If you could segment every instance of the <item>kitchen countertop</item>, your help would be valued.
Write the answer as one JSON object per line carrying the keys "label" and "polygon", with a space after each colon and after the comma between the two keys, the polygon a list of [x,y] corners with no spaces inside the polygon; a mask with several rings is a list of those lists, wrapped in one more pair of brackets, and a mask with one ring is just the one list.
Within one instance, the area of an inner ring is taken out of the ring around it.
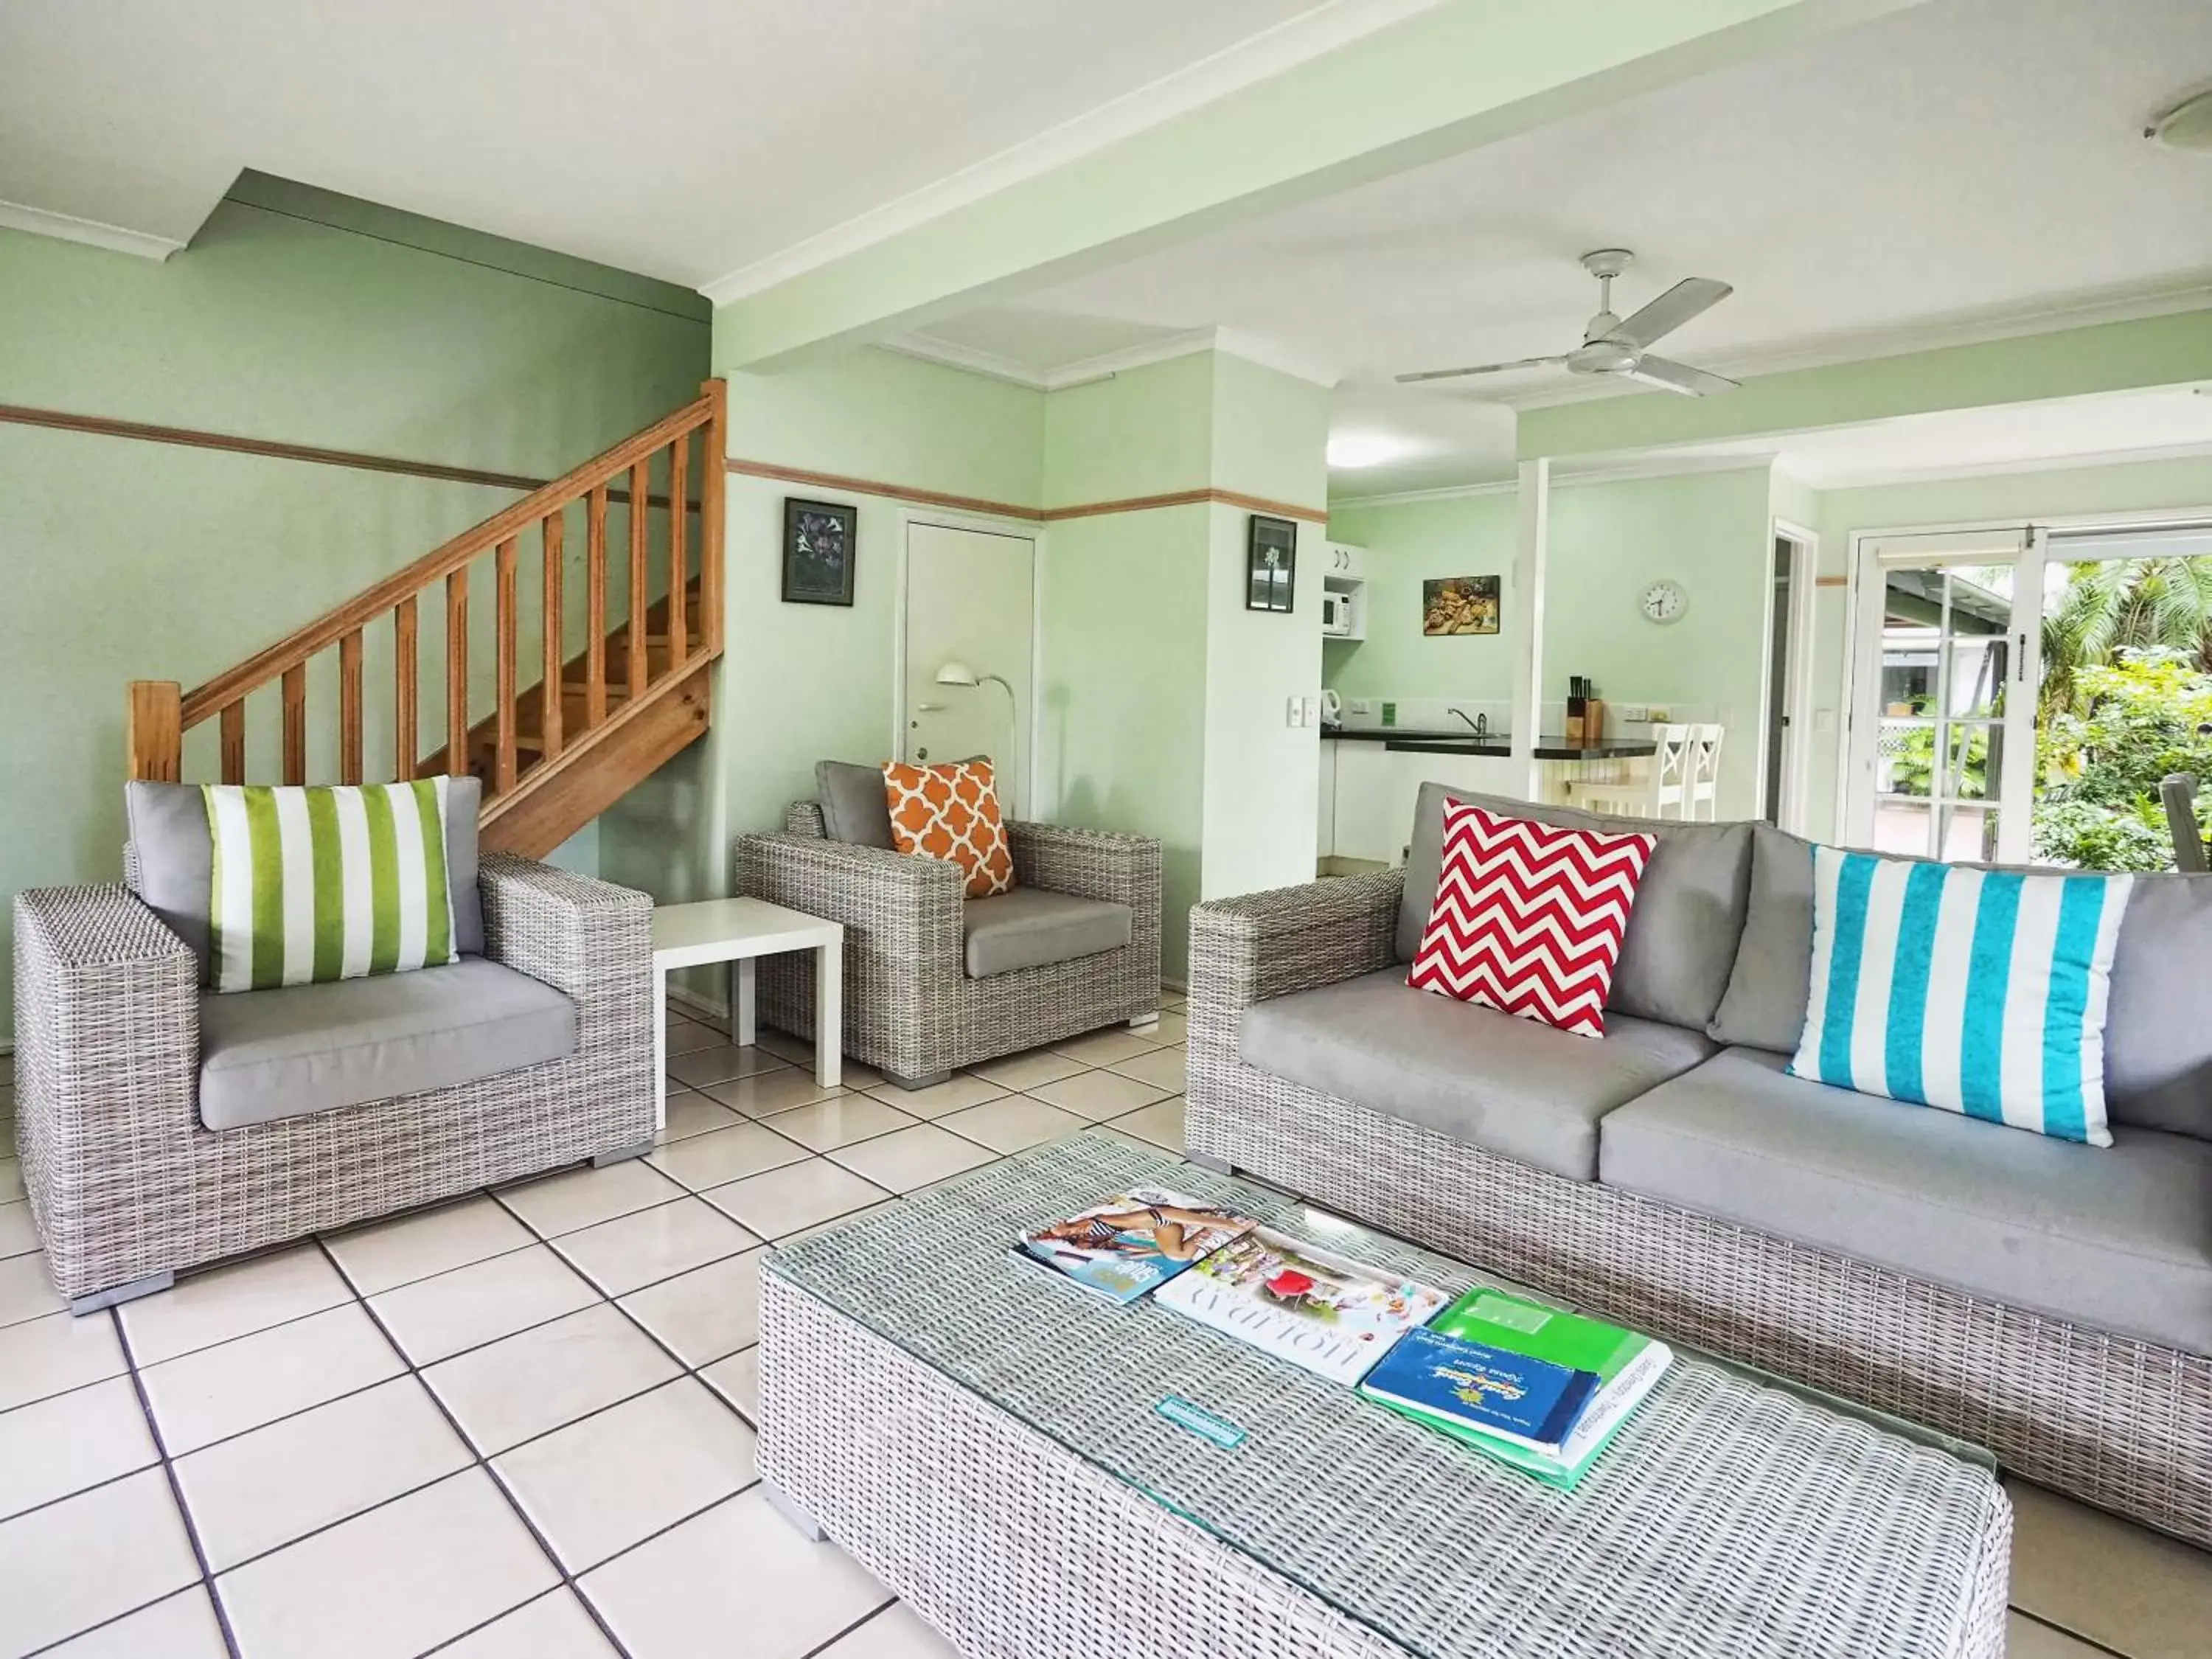
{"label": "kitchen countertop", "polygon": [[[1468,729],[1427,730],[1400,727],[1347,729],[1322,727],[1321,736],[1326,739],[1382,743],[1389,752],[1455,754],[1507,757],[1512,753],[1510,735],[1492,732],[1480,738]],[[1655,754],[1656,744],[1651,738],[1620,738],[1573,744],[1563,737],[1539,737],[1534,750],[1534,759],[1547,761],[1572,761],[1644,757]]]}

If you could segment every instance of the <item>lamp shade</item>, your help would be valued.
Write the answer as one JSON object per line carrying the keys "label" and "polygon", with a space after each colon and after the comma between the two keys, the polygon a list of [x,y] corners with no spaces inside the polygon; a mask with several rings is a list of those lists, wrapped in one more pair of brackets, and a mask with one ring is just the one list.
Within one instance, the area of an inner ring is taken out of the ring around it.
{"label": "lamp shade", "polygon": [[945,662],[936,672],[935,682],[940,684],[975,687],[979,683],[978,677],[968,665],[957,659]]}

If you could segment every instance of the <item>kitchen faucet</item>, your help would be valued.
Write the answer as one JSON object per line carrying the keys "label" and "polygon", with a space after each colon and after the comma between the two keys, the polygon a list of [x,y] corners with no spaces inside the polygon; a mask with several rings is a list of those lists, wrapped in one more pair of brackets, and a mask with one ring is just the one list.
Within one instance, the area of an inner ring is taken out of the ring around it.
{"label": "kitchen faucet", "polygon": [[1488,735],[1486,713],[1472,717],[1468,716],[1462,709],[1454,707],[1449,711],[1468,724],[1478,738],[1486,738]]}

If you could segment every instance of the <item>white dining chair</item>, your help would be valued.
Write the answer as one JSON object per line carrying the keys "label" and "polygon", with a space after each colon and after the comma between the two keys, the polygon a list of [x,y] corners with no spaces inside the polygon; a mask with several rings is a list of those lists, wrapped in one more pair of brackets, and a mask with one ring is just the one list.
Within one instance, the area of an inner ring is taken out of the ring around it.
{"label": "white dining chair", "polygon": [[1690,769],[1697,727],[1685,724],[1654,724],[1650,729],[1656,748],[1640,772],[1621,780],[1572,781],[1569,787],[1572,805],[1595,811],[1655,818],[1686,816],[1692,776]]}
{"label": "white dining chair", "polygon": [[1701,806],[1705,821],[1717,820],[1717,781],[1725,727],[1718,724],[1696,724],[1687,728],[1690,732],[1682,815],[1686,820],[1698,818]]}

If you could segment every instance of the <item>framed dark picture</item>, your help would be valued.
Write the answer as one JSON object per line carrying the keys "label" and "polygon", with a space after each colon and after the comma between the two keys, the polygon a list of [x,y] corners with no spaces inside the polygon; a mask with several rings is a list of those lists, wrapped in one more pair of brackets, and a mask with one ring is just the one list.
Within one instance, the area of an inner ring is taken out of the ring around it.
{"label": "framed dark picture", "polygon": [[1249,520],[1247,610],[1286,613],[1293,611],[1297,527],[1291,520],[1253,514]]}
{"label": "framed dark picture", "polygon": [[1427,636],[1494,635],[1499,632],[1500,578],[1495,574],[1427,580],[1423,582],[1423,634]]}
{"label": "framed dark picture", "polygon": [[787,497],[785,501],[781,592],[783,602],[851,606],[854,602],[857,510],[854,507]]}

